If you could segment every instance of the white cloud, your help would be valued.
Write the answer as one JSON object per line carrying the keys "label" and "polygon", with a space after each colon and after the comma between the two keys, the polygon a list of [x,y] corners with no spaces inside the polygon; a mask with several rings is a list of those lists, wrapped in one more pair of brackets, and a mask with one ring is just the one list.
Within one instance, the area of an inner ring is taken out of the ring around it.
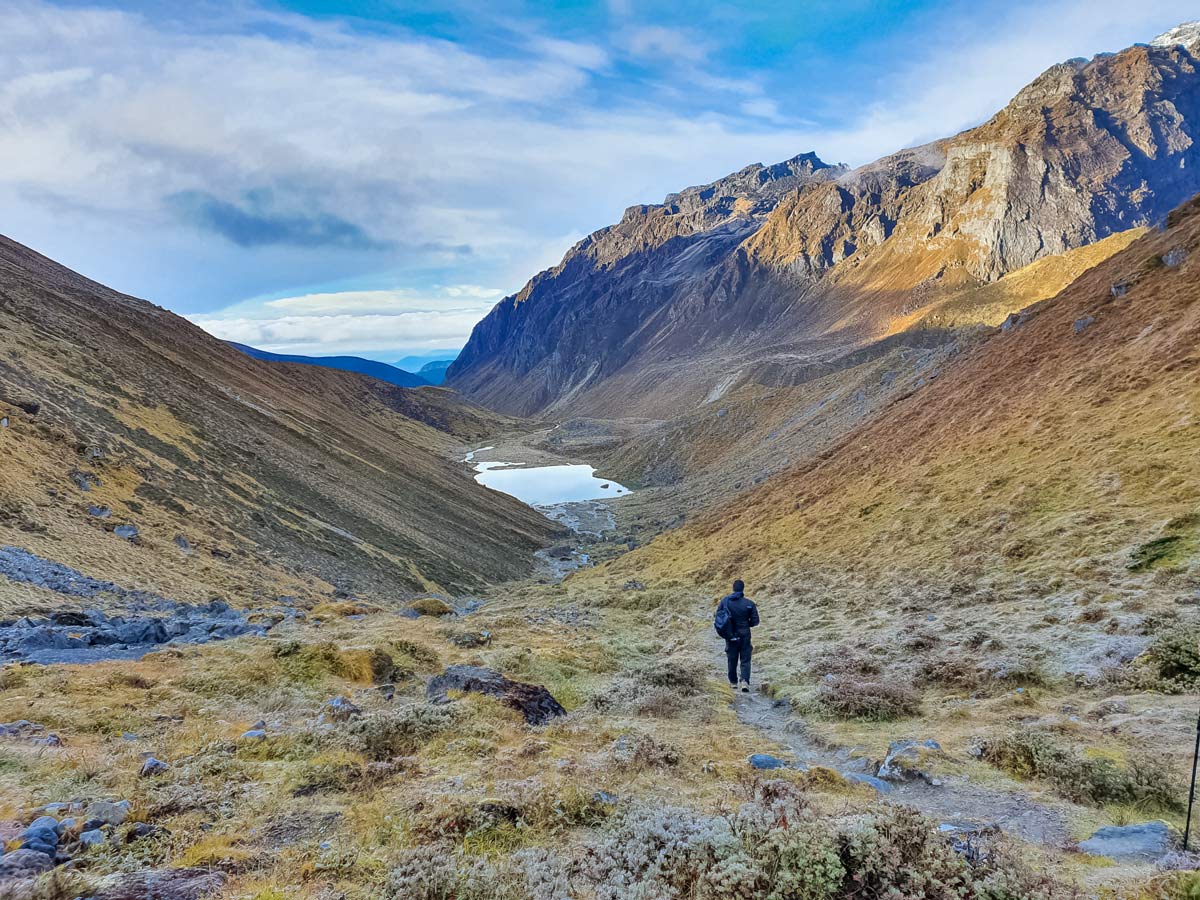
{"label": "white cloud", "polygon": [[[862,163],[911,143],[946,134],[985,118],[1039,71],[1057,60],[1143,40],[1195,11],[1179,0],[1056,0],[1016,6],[982,30],[963,31],[948,17],[870,90],[874,102],[840,108],[823,126],[797,118],[807,86],[768,92],[769,74],[716,66],[718,36],[638,23],[636,4],[612,0],[613,33],[586,43],[514,28],[510,46],[481,50],[401,32],[352,32],[335,23],[235,3],[221,15],[158,21],[147,15],[18,0],[7,5],[0,35],[0,202],[9,235],[115,286],[199,315],[206,328],[275,346],[366,350],[347,341],[405,341],[396,347],[466,336],[467,320],[550,264],[581,236],[618,218],[624,208],[759,162],[769,163],[811,149],[830,162]],[[612,95],[602,93],[632,54],[645,74],[644,90]],[[316,292],[312,285],[397,284],[393,291]],[[336,248],[312,247],[314,235],[340,238]],[[240,303],[245,297],[283,294],[282,300]],[[270,37],[248,24],[271,23]]]}

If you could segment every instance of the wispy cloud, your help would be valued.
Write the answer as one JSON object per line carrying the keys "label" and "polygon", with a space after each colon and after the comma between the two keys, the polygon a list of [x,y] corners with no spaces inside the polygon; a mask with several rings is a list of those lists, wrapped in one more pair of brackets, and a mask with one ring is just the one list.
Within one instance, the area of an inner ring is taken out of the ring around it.
{"label": "wispy cloud", "polygon": [[[7,5],[0,35],[0,204],[9,234],[99,279],[190,313],[217,333],[286,350],[319,345],[359,351],[388,340],[401,349],[462,338],[494,298],[435,286],[484,284],[509,294],[583,235],[618,218],[623,208],[741,168],[813,149],[830,162],[859,162],[979,122],[1053,61],[1143,40],[1195,12],[1182,0],[1051,0],[975,3],[968,15],[932,17],[924,33],[896,35],[901,61],[847,85],[832,51],[823,81],[797,81],[783,63],[759,64],[751,47],[737,56],[722,29],[648,14],[641,4],[611,0],[590,31],[557,33],[535,16],[490,26],[480,40],[437,38],[397,26],[367,29],[238,2],[196,8],[147,6],[145,12],[19,0]],[[379,286],[404,288],[386,303],[374,294]],[[723,6],[729,23],[741,13]]]}

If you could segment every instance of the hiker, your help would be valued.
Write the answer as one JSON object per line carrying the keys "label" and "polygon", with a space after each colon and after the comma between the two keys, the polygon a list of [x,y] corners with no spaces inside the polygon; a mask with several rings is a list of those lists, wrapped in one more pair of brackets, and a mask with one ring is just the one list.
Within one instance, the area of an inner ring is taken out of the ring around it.
{"label": "hiker", "polygon": [[724,638],[728,667],[728,678],[732,687],[739,688],[738,670],[740,660],[740,690],[748,693],[750,688],[752,647],[751,629],[759,624],[759,615],[755,603],[744,596],[744,582],[739,579],[733,582],[733,593],[720,600],[714,620],[714,626],[720,636]]}

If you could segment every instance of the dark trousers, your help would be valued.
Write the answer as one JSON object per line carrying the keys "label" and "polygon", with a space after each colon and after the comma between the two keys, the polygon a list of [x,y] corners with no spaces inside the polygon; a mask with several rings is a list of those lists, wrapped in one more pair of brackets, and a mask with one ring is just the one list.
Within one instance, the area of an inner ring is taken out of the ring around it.
{"label": "dark trousers", "polygon": [[728,670],[728,678],[730,683],[736,685],[738,681],[738,668],[740,659],[741,681],[750,682],[751,672],[752,644],[749,635],[735,641],[726,641],[726,651]]}

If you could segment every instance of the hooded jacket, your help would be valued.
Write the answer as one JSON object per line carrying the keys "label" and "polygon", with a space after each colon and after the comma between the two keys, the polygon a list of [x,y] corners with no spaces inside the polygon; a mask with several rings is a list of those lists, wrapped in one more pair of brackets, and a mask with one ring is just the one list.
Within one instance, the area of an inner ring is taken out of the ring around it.
{"label": "hooded jacket", "polygon": [[759,615],[756,605],[741,592],[735,592],[725,597],[721,602],[728,610],[735,627],[737,637],[741,640],[746,640],[750,638],[752,628],[759,624]]}

